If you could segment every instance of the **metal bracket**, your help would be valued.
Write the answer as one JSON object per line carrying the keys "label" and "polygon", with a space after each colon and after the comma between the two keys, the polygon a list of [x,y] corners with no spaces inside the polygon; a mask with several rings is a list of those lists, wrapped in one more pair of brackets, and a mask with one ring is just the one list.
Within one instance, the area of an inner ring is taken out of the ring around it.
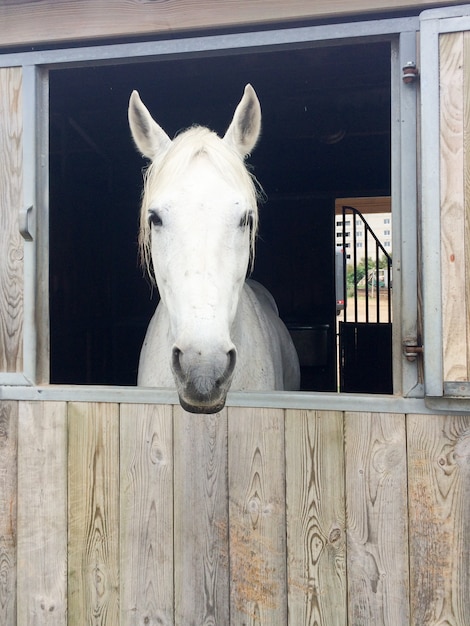
{"label": "metal bracket", "polygon": [[414,361],[418,356],[422,355],[424,351],[424,347],[422,345],[418,345],[416,341],[409,341],[405,340],[403,343],[403,354],[407,359],[409,361]]}
{"label": "metal bracket", "polygon": [[404,83],[408,84],[417,81],[419,74],[415,61],[408,61],[402,69],[402,79]]}
{"label": "metal bracket", "polygon": [[33,237],[30,231],[29,215],[34,207],[30,206],[20,210],[19,215],[19,231],[24,240],[29,241],[33,241]]}

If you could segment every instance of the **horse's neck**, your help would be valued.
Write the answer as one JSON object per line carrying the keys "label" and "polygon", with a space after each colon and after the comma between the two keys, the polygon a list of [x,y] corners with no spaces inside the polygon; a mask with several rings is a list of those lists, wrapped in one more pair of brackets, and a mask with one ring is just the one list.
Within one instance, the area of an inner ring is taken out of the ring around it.
{"label": "horse's neck", "polygon": [[270,292],[260,283],[252,279],[247,279],[244,286],[243,291],[252,298],[254,297],[257,303],[265,309],[272,309],[278,316],[278,309],[274,298]]}
{"label": "horse's neck", "polygon": [[277,338],[274,319],[277,315],[274,301],[270,293],[261,284],[248,279],[242,289],[235,319],[232,328],[232,339],[238,350],[238,360],[231,389],[247,390],[279,389],[281,384],[281,377],[277,373],[277,366],[280,356],[276,354],[277,348]]}
{"label": "horse's neck", "polygon": [[232,339],[236,345],[247,342],[248,345],[256,332],[261,332],[265,325],[264,321],[266,314],[277,316],[277,308],[274,299],[268,290],[259,283],[249,278],[245,283],[241,292],[236,314],[231,331]]}

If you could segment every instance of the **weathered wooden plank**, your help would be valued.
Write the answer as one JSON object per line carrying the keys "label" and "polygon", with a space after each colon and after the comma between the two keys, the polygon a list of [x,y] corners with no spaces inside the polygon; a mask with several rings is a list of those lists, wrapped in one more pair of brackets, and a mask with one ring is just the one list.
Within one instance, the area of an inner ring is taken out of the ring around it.
{"label": "weathered wooden plank", "polygon": [[22,201],[22,148],[22,68],[0,68],[0,259],[0,372],[21,372],[23,368],[23,244],[18,229],[18,215]]}
{"label": "weathered wooden plank", "polygon": [[286,412],[287,553],[288,557],[288,613],[290,626],[316,626],[322,624],[342,626],[347,623],[346,574],[346,546],[345,519],[343,417],[342,412],[302,411],[291,411]]}
{"label": "weathered wooden plank", "polygon": [[441,163],[440,167],[441,205],[441,258],[442,280],[443,332],[443,347],[444,381],[468,381],[467,346],[468,341],[466,320],[468,316],[465,294],[465,265],[466,257],[464,195],[464,164],[463,91],[463,33],[452,33],[440,36],[440,141]]}
{"label": "weathered wooden plank", "polygon": [[174,408],[174,555],[175,581],[175,626],[227,626],[229,622],[228,535],[227,452],[227,411],[212,415],[196,415],[185,412],[179,406]]}
{"label": "weathered wooden plank", "polygon": [[67,437],[66,402],[21,402],[19,407],[18,448],[18,581],[17,586],[18,624],[66,626],[67,620]]}
{"label": "weathered wooden plank", "polygon": [[16,596],[17,562],[16,548],[17,538],[17,442],[18,420],[18,402],[1,401],[0,406],[0,624],[7,626],[16,626]]}
{"label": "weathered wooden plank", "polygon": [[285,533],[286,513],[285,490],[284,412],[280,410],[230,408],[228,412],[229,418],[229,484],[230,506],[230,626],[264,625],[269,626],[287,626],[286,539]]}
{"label": "weathered wooden plank", "polygon": [[68,489],[69,548],[68,567],[68,626],[116,626],[119,622],[119,408],[117,404],[86,403],[69,403],[68,408],[68,424],[69,428]]}
{"label": "weathered wooden plank", "polygon": [[345,413],[345,449],[347,524],[347,554],[349,623],[374,626],[392,626],[409,623],[407,505],[405,417],[397,414]]}
{"label": "weathered wooden plank", "polygon": [[121,514],[120,533],[121,555],[121,623],[126,626],[151,624],[169,626],[173,623],[173,492],[172,407],[167,405],[135,405],[123,404],[120,408],[120,441],[121,467],[120,472]]}
{"label": "weathered wooden plank", "polygon": [[[463,34],[463,95],[464,103],[463,140],[464,142],[463,151],[464,191],[465,249],[465,299],[467,310],[470,310],[470,30]],[[466,364],[467,362],[467,375],[470,376],[470,341],[467,341]],[[470,315],[466,315],[466,336],[470,339]]]}
{"label": "weathered wooden plank", "polygon": [[468,538],[470,534],[470,416],[446,416],[411,415],[407,417],[408,429],[408,444],[410,528],[411,602],[411,625],[418,626],[444,625],[463,626],[470,624],[470,605],[468,592],[470,580],[470,553],[468,549]]}
{"label": "weathered wooden plank", "polygon": [[356,0],[353,4],[348,0],[317,0],[313,2],[309,0],[257,0],[238,0],[234,3],[223,0],[168,0],[164,2],[133,0],[17,0],[13,2],[0,2],[0,45],[7,46],[78,39],[100,38],[112,36],[172,33],[183,30],[219,27],[318,18],[351,14],[396,10],[414,7],[451,4],[450,0]]}

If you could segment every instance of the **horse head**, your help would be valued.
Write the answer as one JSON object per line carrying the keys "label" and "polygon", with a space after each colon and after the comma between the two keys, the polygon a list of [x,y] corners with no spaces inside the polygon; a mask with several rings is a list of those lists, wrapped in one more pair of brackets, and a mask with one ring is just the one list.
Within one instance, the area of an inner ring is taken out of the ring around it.
{"label": "horse head", "polygon": [[257,223],[257,196],[255,182],[245,167],[244,160],[254,147],[260,134],[261,111],[258,99],[251,85],[247,85],[223,139],[205,127],[192,127],[172,140],[154,120],[135,90],[132,94],[129,105],[129,123],[137,149],[151,161],[146,173],[141,213],[140,242],[143,261],[151,265],[168,322],[169,348],[168,359],[182,407],[188,411],[200,413],[215,413],[223,408],[237,362],[237,350],[232,340],[231,331],[252,252]]}

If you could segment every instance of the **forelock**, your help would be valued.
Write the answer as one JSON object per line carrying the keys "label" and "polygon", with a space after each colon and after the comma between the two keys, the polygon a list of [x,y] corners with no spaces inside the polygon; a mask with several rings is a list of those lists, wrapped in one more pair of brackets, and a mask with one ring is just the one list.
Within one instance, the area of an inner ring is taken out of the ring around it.
{"label": "forelock", "polygon": [[204,154],[223,179],[239,190],[254,213],[254,222],[251,234],[251,264],[254,259],[254,249],[258,223],[258,216],[257,203],[263,192],[260,185],[247,169],[243,160],[238,153],[228,145],[215,133],[204,127],[194,126],[178,135],[173,141],[168,151],[151,163],[144,173],[144,183],[140,216],[139,245],[141,261],[151,276],[150,228],[148,222],[148,213],[152,200],[158,193],[159,189],[169,186],[183,177],[193,161]]}

